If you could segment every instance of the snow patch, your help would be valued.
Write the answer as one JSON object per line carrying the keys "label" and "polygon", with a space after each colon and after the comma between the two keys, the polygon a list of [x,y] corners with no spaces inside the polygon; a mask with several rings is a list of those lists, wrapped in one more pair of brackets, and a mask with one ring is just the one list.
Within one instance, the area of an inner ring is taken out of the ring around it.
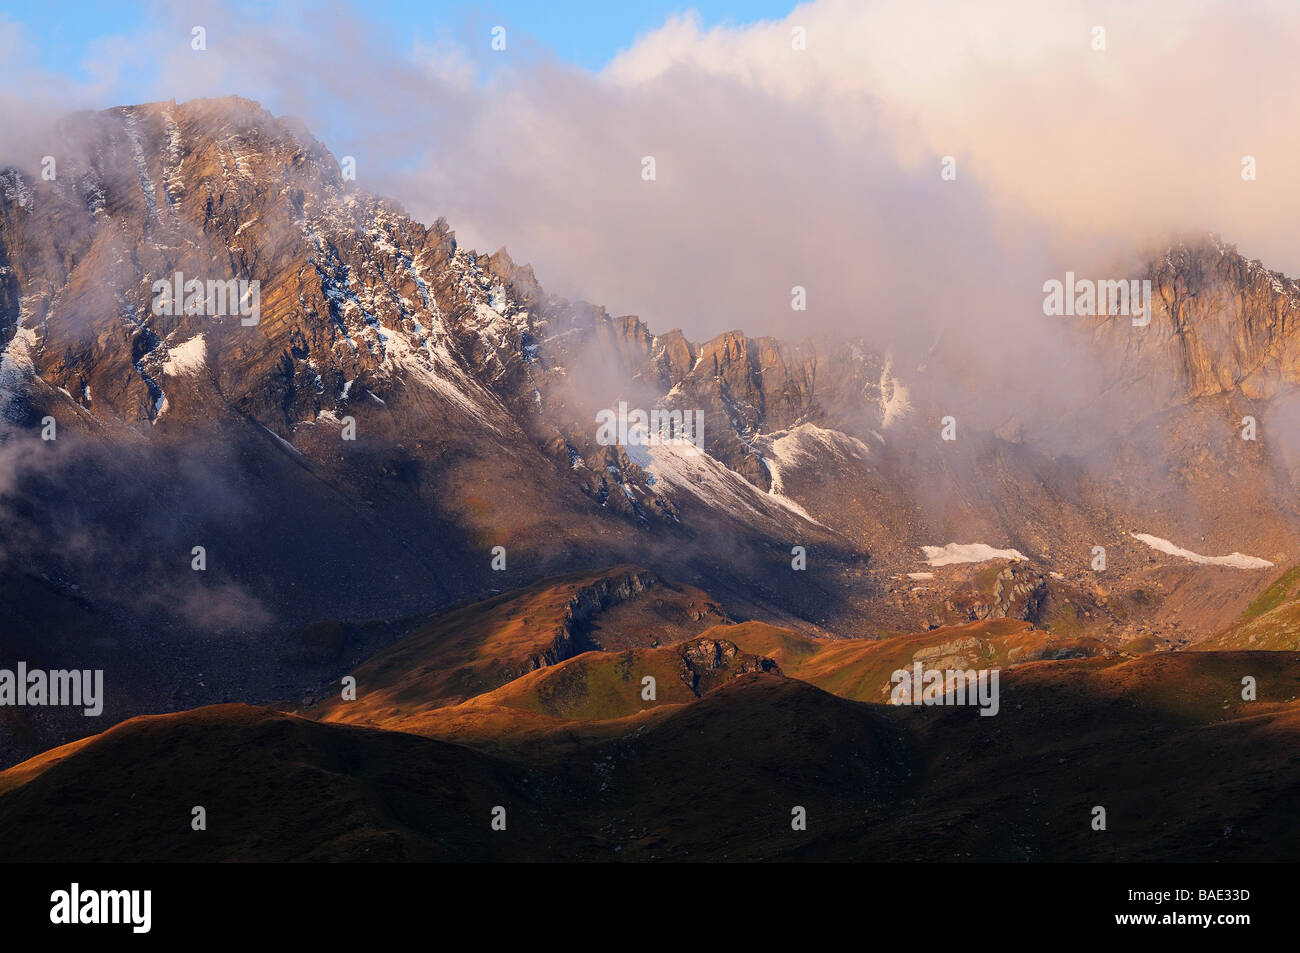
{"label": "snow patch", "polygon": [[138,119],[133,110],[125,113],[125,124],[133,160],[137,173],[144,199],[152,219],[158,221],[158,209],[153,185],[148,172],[147,164],[141,143],[138,130]]}
{"label": "snow patch", "polygon": [[197,375],[206,365],[206,346],[204,335],[200,333],[182,344],[168,348],[168,359],[162,364],[163,375]]}
{"label": "snow patch", "polygon": [[656,478],[655,492],[662,492],[659,483],[685,490],[709,505],[734,511],[743,511],[752,515],[773,518],[769,503],[814,525],[823,526],[792,500],[775,493],[766,493],[742,476],[707,454],[691,446],[683,446],[673,442],[651,446],[636,445],[625,448],[629,457]]}
{"label": "snow patch", "polygon": [[301,458],[304,455],[290,442],[264,425],[260,425],[262,429],[276,440],[281,446],[294,455]]}
{"label": "snow patch", "polygon": [[38,336],[35,329],[21,326],[20,324],[11,340],[0,354],[0,391],[11,392],[20,388],[26,380],[36,376],[34,359],[32,355],[37,346]]}
{"label": "snow patch", "polygon": [[763,453],[762,460],[768,472],[771,483],[769,495],[779,498],[803,513],[796,503],[785,495],[783,475],[786,470],[805,464],[817,464],[834,455],[866,457],[870,454],[869,448],[859,440],[839,431],[824,429],[810,423],[803,423],[789,430],[776,433],[757,441]]}
{"label": "snow patch", "polygon": [[413,348],[406,335],[380,324],[376,329],[383,347],[383,357],[380,367],[381,372],[391,375],[393,371],[405,372],[428,389],[438,395],[447,403],[460,409],[464,414],[494,430],[499,431],[483,405],[467,393],[471,386],[468,377],[455,364],[450,354],[440,347],[435,348],[426,340],[422,349]]}
{"label": "snow patch", "polygon": [[906,415],[911,409],[909,392],[892,372],[892,358],[887,358],[879,381],[880,399],[882,414],[881,427],[887,428],[898,419]]}
{"label": "snow patch", "polygon": [[1170,541],[1149,534],[1135,533],[1130,535],[1148,546],[1161,552],[1199,564],[1221,566],[1240,569],[1269,569],[1275,565],[1270,561],[1236,552],[1227,556],[1207,557],[1179,547]]}
{"label": "snow patch", "polygon": [[1026,560],[1025,556],[1015,549],[996,549],[984,543],[972,543],[968,544],[950,543],[945,546],[925,546],[921,547],[929,565],[935,567],[957,564],[980,562],[997,559]]}

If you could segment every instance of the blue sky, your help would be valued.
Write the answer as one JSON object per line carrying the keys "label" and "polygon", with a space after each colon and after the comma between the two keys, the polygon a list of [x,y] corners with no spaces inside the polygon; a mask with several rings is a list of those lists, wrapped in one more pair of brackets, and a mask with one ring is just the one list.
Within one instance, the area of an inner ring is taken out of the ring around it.
{"label": "blue sky", "polygon": [[[785,16],[794,4],[793,0],[494,0],[477,4],[465,0],[370,0],[341,4],[359,12],[403,48],[420,39],[429,42],[441,34],[468,40],[472,34],[500,23],[516,37],[521,31],[564,61],[584,69],[597,70],[644,33],[661,26],[670,15],[694,10],[706,27],[722,24],[744,24]],[[18,23],[39,53],[42,67],[80,82],[89,79],[84,62],[109,37],[131,37],[149,28],[157,4],[143,0],[62,0],[47,2],[3,0],[0,4],[0,18]],[[122,94],[134,93],[133,84],[143,87],[150,72],[150,56],[140,56],[138,65],[124,73]],[[251,0],[238,0],[225,6],[246,9],[252,19],[282,5]],[[329,4],[308,0],[302,5],[325,14]]]}

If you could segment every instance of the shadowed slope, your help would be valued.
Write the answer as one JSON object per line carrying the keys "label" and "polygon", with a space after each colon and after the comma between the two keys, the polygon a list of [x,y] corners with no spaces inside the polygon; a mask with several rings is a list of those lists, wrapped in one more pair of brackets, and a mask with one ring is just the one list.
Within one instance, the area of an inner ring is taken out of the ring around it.
{"label": "shadowed slope", "polygon": [[[13,860],[451,859],[1196,860],[1275,860],[1293,857],[1300,844],[1289,806],[1300,791],[1300,654],[1199,652],[1030,662],[1003,673],[1000,714],[983,718],[975,708],[897,707],[849,702],[795,679],[754,672],[731,679],[694,702],[573,732],[541,761],[518,750],[505,759],[414,735],[311,722],[263,709],[229,705],[138,719],[0,774],[0,842]],[[1257,672],[1260,701],[1240,699],[1240,678]],[[490,832],[490,811],[499,804],[510,812],[508,832]],[[190,830],[190,809],[199,803],[208,809],[208,831]],[[1096,805],[1106,808],[1107,830],[1091,828]],[[790,826],[796,806],[807,811],[807,831]]]}
{"label": "shadowed slope", "polygon": [[[500,804],[528,811],[519,772],[469,749],[407,735],[317,723],[264,708],[224,704],[171,715],[133,718],[98,736],[62,747],[0,774],[0,841],[5,859],[76,861],[169,860],[242,861],[490,859],[501,856],[489,826],[491,807]],[[207,830],[191,830],[192,809],[197,805],[206,809]]]}

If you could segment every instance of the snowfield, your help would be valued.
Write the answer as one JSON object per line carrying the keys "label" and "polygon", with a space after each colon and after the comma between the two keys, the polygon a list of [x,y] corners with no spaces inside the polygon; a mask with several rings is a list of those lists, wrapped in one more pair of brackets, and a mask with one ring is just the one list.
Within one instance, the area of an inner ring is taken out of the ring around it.
{"label": "snowfield", "polygon": [[633,445],[626,448],[629,457],[655,478],[654,492],[661,492],[668,486],[688,492],[712,506],[773,518],[781,510],[818,526],[823,526],[794,501],[775,491],[767,493],[707,454],[699,451],[694,447],[673,442],[656,444],[651,446]]}
{"label": "snowfield", "polygon": [[168,347],[168,357],[162,367],[164,375],[194,375],[201,372],[206,362],[206,345],[204,337],[201,333],[179,345]]}
{"label": "snowfield", "polygon": [[996,559],[1025,560],[1025,556],[1015,549],[1005,549],[999,550],[982,543],[974,543],[966,544],[950,543],[943,547],[931,546],[923,546],[922,550],[930,566],[936,567],[956,564],[980,562]]}
{"label": "snowfield", "polygon": [[1145,533],[1129,534],[1153,549],[1199,564],[1221,566],[1240,569],[1268,569],[1275,565],[1270,561],[1236,552],[1227,556],[1207,557],[1179,547],[1170,541]]}
{"label": "snowfield", "polygon": [[888,428],[896,421],[906,415],[911,409],[909,392],[899,379],[892,374],[892,357],[887,357],[879,384],[882,415],[881,428]]}
{"label": "snowfield", "polygon": [[778,499],[788,508],[792,508],[811,522],[816,522],[786,494],[783,478],[784,471],[804,465],[817,465],[837,456],[864,459],[870,457],[870,450],[862,441],[839,431],[823,429],[806,421],[792,429],[759,437],[755,443],[761,453],[761,460],[768,473],[771,483],[769,495]]}

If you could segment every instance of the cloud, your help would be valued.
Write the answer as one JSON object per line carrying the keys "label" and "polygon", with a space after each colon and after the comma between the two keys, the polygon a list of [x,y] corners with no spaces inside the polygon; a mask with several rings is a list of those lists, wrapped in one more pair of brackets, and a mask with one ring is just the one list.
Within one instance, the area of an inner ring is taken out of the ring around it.
{"label": "cloud", "polygon": [[[205,3],[168,10],[149,28],[148,41],[160,54],[153,99],[240,93],[301,117],[337,154],[356,156],[359,187],[396,198],[423,222],[446,215],[463,242],[487,251],[506,244],[516,260],[532,262],[547,289],[641,315],[656,332],[679,326],[697,340],[734,328],[797,339],[813,333],[858,334],[909,361],[921,362],[937,339],[952,353],[984,365],[988,381],[1022,380],[1038,364],[1053,368],[1040,387],[1067,387],[1086,373],[1065,368],[1063,330],[1041,315],[1042,282],[1065,272],[1138,267],[1140,256],[1185,231],[1216,231],[1274,267],[1300,274],[1290,228],[1300,203],[1300,180],[1285,171],[1297,150],[1289,109],[1300,90],[1292,64],[1300,16],[1282,3],[1101,2],[952,4],[926,0],[818,0],[772,22],[707,29],[692,15],[671,18],[594,75],[555,61],[513,35],[507,53],[491,52],[486,30],[411,37],[402,45],[367,21],[363,6],[228,12]],[[208,50],[189,49],[192,25],[207,28]],[[1243,182],[1240,163],[1247,154],[1257,161],[1258,180]],[[807,312],[789,307],[795,285],[807,289]],[[956,181],[939,177],[944,156],[956,159]],[[656,180],[641,177],[646,156],[655,158]],[[1095,27],[1105,29],[1105,50],[1094,49]],[[793,49],[794,30],[803,30],[807,48]]]}
{"label": "cloud", "polygon": [[[1300,35],[1300,14],[1284,3],[1039,3],[1017,0],[978,5],[906,0],[869,4],[825,0],[799,7],[781,23],[703,31],[693,19],[675,19],[622,55],[605,72],[619,82],[644,86],[684,68],[736,80],[765,95],[799,104],[848,137],[879,136],[903,165],[930,169],[934,156],[951,154],[1006,215],[1036,215],[1056,227],[1128,234],[1144,240],[1181,228],[1221,229],[1295,271],[1300,262],[1287,238],[1300,181],[1284,172],[1297,139],[1285,107],[1300,93],[1300,76],[1287,63]],[[807,55],[783,51],[795,26],[807,30]],[[1250,185],[1241,180],[1241,159],[1256,156],[1262,174]],[[879,106],[873,113],[854,108],[865,96]],[[1104,30],[1104,50],[1094,49],[1096,29]]]}

